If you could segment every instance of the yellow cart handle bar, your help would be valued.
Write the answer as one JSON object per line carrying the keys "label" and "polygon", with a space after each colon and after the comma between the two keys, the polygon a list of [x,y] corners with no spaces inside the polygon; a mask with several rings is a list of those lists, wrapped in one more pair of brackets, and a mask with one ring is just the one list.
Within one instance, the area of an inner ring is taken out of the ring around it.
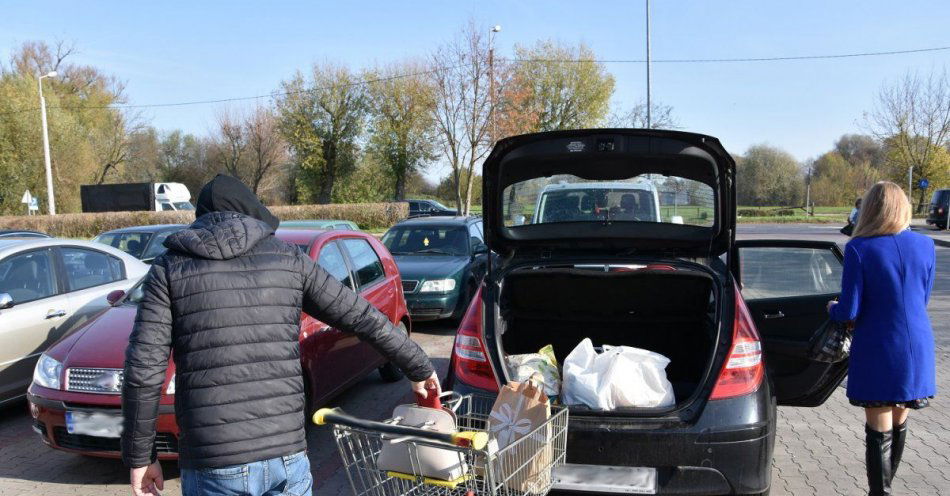
{"label": "yellow cart handle bar", "polygon": [[452,433],[447,433],[412,427],[378,422],[362,419],[348,415],[338,409],[321,408],[313,416],[313,422],[317,425],[333,424],[374,431],[393,435],[406,436],[429,440],[438,441],[461,447],[468,447],[478,450],[484,449],[488,442],[488,434],[484,432],[472,431],[459,431]]}

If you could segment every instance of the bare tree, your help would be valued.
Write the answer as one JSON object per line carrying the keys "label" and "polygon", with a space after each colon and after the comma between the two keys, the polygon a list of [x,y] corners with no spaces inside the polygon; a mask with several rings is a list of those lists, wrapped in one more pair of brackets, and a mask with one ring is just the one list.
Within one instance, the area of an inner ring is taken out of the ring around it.
{"label": "bare tree", "polygon": [[251,187],[252,191],[256,194],[260,194],[264,191],[273,189],[279,186],[281,174],[277,174],[289,163],[289,153],[287,144],[280,135],[277,118],[273,110],[262,105],[258,105],[247,118],[243,124],[246,141],[246,156],[247,168],[246,177],[242,177]]}
{"label": "bare tree", "polygon": [[476,164],[480,163],[490,150],[490,118],[494,103],[489,93],[490,87],[488,58],[487,29],[481,29],[472,22],[463,31],[458,38],[438,48],[432,56],[434,69],[431,76],[436,99],[434,115],[442,149],[451,169],[451,174],[456,190],[456,202],[461,215],[470,213]]}
{"label": "bare tree", "polygon": [[[916,73],[908,73],[899,82],[884,85],[879,93],[876,108],[866,117],[874,134],[891,149],[888,159],[896,168],[893,174],[896,179],[913,166],[913,180],[921,178],[946,180],[948,164],[940,158],[944,156],[950,133],[950,81],[945,70],[922,76]],[[921,188],[916,210],[920,211],[924,205],[926,191]]]}
{"label": "bare tree", "polygon": [[230,109],[222,109],[217,116],[217,135],[214,140],[216,151],[223,169],[233,176],[243,179],[242,163],[248,139],[245,133],[244,118],[241,113]]}
{"label": "bare tree", "polygon": [[[626,112],[612,113],[609,119],[609,125],[613,127],[630,128],[647,128],[647,121],[646,117],[647,111],[646,103],[642,101],[636,104]],[[678,125],[673,116],[673,109],[670,105],[657,104],[652,104],[651,121],[651,128],[658,129],[677,129]]]}

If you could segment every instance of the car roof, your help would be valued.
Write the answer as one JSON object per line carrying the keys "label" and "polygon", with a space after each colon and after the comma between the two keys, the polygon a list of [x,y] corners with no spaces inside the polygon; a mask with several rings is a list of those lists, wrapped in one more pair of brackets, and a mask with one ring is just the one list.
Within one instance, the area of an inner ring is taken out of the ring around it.
{"label": "car roof", "polygon": [[151,233],[169,230],[180,230],[188,226],[184,224],[158,224],[154,225],[131,226],[112,230],[101,233],[100,235],[105,234],[113,234],[132,233],[147,232]]}
{"label": "car roof", "polygon": [[47,236],[50,236],[45,233],[39,231],[27,229],[0,229],[0,235],[16,233],[40,234]]}
{"label": "car roof", "polygon": [[543,192],[558,190],[589,189],[623,189],[654,190],[655,188],[652,183],[636,180],[632,181],[600,182],[570,183],[565,183],[549,184],[544,187]]}
{"label": "car roof", "polygon": [[342,231],[333,231],[314,229],[296,229],[278,228],[275,232],[275,236],[279,239],[288,243],[301,244],[310,244],[324,234],[330,232],[344,232]]}
{"label": "car roof", "polygon": [[480,220],[480,217],[468,216],[425,216],[421,217],[415,217],[410,219],[406,219],[396,224],[396,226],[411,225],[432,225],[436,224],[443,225],[465,225]]}

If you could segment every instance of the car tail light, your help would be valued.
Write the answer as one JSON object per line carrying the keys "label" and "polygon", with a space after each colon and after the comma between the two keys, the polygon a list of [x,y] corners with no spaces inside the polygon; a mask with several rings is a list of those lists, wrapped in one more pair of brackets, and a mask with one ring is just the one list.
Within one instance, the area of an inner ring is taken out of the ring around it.
{"label": "car tail light", "polygon": [[498,391],[497,381],[490,365],[482,337],[483,321],[483,304],[481,298],[482,289],[480,287],[472,299],[470,305],[462,319],[459,326],[454,346],[454,372],[456,379],[472,387],[494,392]]}
{"label": "car tail light", "polygon": [[759,335],[749,311],[737,288],[732,345],[728,355],[714,387],[710,399],[715,400],[726,399],[749,394],[757,390],[761,384],[764,376],[764,365],[762,361],[762,347]]}

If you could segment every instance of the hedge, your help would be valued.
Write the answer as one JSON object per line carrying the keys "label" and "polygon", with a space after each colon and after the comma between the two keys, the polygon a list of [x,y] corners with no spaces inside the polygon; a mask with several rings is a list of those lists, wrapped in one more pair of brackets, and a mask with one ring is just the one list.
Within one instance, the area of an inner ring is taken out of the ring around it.
{"label": "hedge", "polygon": [[[176,211],[156,212],[141,211],[131,212],[90,213],[26,216],[0,216],[0,229],[24,229],[45,232],[56,237],[73,238],[91,238],[105,231],[126,227],[142,225],[180,223],[187,224],[194,220],[194,213],[187,211]],[[404,202],[393,203],[370,203],[280,206],[271,207],[271,211],[282,220],[333,219],[349,220],[355,222],[363,229],[382,229],[387,228],[408,216],[408,204]]]}

